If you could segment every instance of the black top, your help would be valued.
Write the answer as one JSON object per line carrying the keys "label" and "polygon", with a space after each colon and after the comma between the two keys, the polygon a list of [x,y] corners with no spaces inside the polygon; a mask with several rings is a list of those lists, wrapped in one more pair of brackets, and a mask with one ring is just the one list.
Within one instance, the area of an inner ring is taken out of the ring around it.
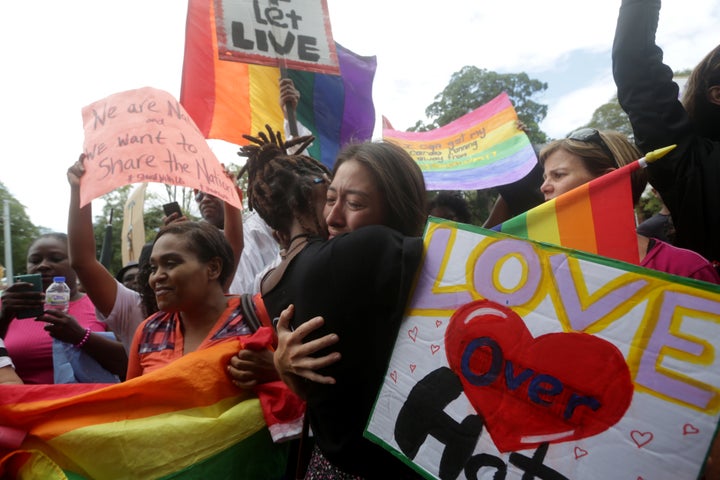
{"label": "black top", "polygon": [[671,216],[659,213],[655,214],[638,225],[636,230],[638,234],[651,238],[655,238],[667,243],[674,244],[673,227]]}
{"label": "black top", "polygon": [[633,128],[636,144],[645,153],[676,143],[676,148],[664,157],[651,164],[647,168],[651,185],[655,188],[670,211],[675,229],[675,245],[696,251],[710,260],[720,260],[720,155],[720,142],[699,136],[678,98],[679,88],[672,80],[673,71],[663,63],[663,52],[655,43],[660,6],[660,0],[622,0],[612,52],[614,80],[617,86],[619,103],[627,113]]}
{"label": "black top", "polygon": [[292,260],[279,283],[262,297],[272,319],[289,303],[295,304],[294,327],[320,314],[325,318],[325,325],[308,340],[333,332],[339,335],[339,343],[331,348],[341,352],[342,360],[319,372],[336,378],[335,386],[307,382],[307,412],[316,442],[328,459],[342,470],[368,478],[404,478],[411,470],[384,449],[361,437],[383,380],[422,252],[422,238],[406,237],[389,228],[381,226],[368,226],[327,241],[313,240]]}

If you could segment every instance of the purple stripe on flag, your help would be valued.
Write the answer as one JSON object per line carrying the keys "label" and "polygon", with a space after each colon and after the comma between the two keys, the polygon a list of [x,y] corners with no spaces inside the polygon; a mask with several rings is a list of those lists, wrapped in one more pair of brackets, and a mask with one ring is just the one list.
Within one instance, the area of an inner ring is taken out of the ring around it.
{"label": "purple stripe on flag", "polygon": [[474,169],[454,170],[423,172],[427,190],[472,190],[489,188],[514,182],[526,176],[536,163],[535,153],[531,145],[527,145],[525,148],[506,158],[489,165]]}
{"label": "purple stripe on flag", "polygon": [[343,81],[345,96],[343,121],[340,136],[340,147],[352,141],[366,141],[372,138],[375,121],[375,111],[372,96],[372,87],[377,64],[376,56],[364,57],[353,53],[336,43],[336,47]]}

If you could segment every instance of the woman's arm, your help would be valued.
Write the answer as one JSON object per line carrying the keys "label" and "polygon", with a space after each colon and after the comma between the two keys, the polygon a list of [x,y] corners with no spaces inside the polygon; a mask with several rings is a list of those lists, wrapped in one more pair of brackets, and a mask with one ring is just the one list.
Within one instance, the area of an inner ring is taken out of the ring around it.
{"label": "woman's arm", "polygon": [[124,379],[127,371],[128,359],[126,351],[121,342],[113,340],[89,331],[81,326],[73,316],[59,311],[50,310],[45,312],[36,319],[47,323],[44,328],[52,337],[82,349],[93,358],[104,368],[120,378]]}
{"label": "woman's arm", "polygon": [[0,367],[0,384],[23,384],[23,382],[20,378],[16,373],[13,367],[9,366]]}
{"label": "woman's arm", "polygon": [[68,219],[68,247],[71,266],[76,273],[86,292],[99,312],[106,317],[110,315],[115,304],[118,286],[116,280],[104,266],[98,261],[95,253],[96,247],[92,222],[92,213],[91,202],[80,209],[80,179],[85,172],[83,163],[85,158],[84,154],[67,170],[67,176],[71,191]]}
{"label": "woman's arm", "polygon": [[23,382],[16,373],[12,362],[5,347],[3,339],[0,337],[0,384],[22,384]]}
{"label": "woman's arm", "polygon": [[[224,291],[227,293],[233,281],[244,247],[244,240],[243,223],[242,208],[238,208],[232,205],[227,202],[223,202],[224,206],[224,234],[231,246],[233,251],[235,263],[232,274],[229,277],[224,286]],[[236,183],[236,176],[227,170],[223,164],[225,174],[230,178],[235,186],[241,205],[243,196],[242,191]]]}
{"label": "woman's arm", "polygon": [[660,0],[623,0],[620,9],[616,28],[612,52],[613,75],[618,91],[618,101],[628,116],[634,132],[636,143],[645,153],[672,144],[679,144],[682,137],[692,131],[687,113],[678,98],[679,88],[673,81],[673,73],[671,68],[663,63],[663,52],[656,44],[655,37],[658,25],[660,6]]}

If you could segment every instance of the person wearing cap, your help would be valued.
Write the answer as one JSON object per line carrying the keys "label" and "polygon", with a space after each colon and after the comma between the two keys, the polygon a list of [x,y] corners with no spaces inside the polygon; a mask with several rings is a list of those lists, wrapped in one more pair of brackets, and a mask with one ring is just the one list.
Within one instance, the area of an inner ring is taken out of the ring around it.
{"label": "person wearing cap", "polygon": [[115,279],[129,289],[140,292],[139,284],[137,279],[139,271],[139,265],[137,261],[130,261],[117,272],[115,276]]}

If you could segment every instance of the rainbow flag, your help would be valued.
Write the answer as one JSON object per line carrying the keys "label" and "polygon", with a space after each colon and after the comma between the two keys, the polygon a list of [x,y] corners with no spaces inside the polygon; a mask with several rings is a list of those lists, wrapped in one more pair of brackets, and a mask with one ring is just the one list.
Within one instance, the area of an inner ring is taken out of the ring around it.
{"label": "rainbow flag", "polygon": [[484,189],[514,182],[524,177],[537,163],[536,155],[527,135],[517,127],[517,115],[507,94],[503,92],[488,103],[442,127],[428,132],[404,132],[393,130],[388,120],[384,118],[383,139],[397,144],[406,149],[419,165],[423,173],[428,190],[463,190]]}
{"label": "rainbow flag", "polygon": [[[280,72],[278,68],[223,60],[219,60],[213,0],[189,0],[185,50],[180,101],[206,138],[220,139],[239,145],[247,144],[242,134],[256,134],[268,124],[281,131],[284,119],[279,102],[279,84]],[[372,88],[376,67],[376,58],[359,56],[336,43],[341,76],[291,70],[287,70],[301,96],[296,114],[299,121],[317,137],[308,153],[329,166],[333,165],[339,149],[351,140],[363,141],[371,139],[375,121],[375,112],[372,97]]]}
{"label": "rainbow flag", "polygon": [[264,394],[240,390],[229,381],[226,371],[228,359],[242,346],[240,341],[231,341],[189,354],[164,368],[120,384],[0,385],[0,478],[37,479],[135,479],[282,478],[288,451],[287,443],[273,443],[268,426],[267,396],[276,396],[275,414],[297,416],[296,404],[278,395],[278,381],[267,385]]}
{"label": "rainbow flag", "polygon": [[567,192],[501,224],[498,230],[515,236],[583,251],[635,264],[639,264],[639,257],[630,178],[631,173],[641,167],[640,161],[635,161]]}

